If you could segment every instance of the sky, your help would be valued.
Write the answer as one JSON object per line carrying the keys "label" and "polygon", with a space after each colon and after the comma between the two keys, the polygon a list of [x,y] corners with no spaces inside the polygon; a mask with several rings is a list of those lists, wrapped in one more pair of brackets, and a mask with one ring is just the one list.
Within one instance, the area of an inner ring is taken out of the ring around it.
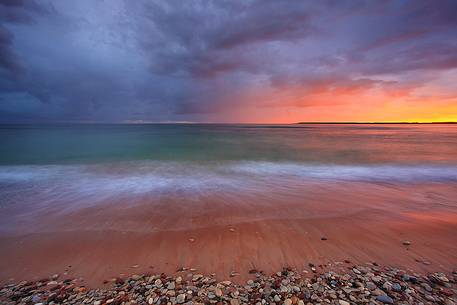
{"label": "sky", "polygon": [[380,122],[403,121],[457,121],[457,0],[420,1],[302,1],[252,0],[211,1],[97,0],[0,0],[0,123],[69,122],[191,122],[246,123],[292,123],[302,121],[375,121]]}

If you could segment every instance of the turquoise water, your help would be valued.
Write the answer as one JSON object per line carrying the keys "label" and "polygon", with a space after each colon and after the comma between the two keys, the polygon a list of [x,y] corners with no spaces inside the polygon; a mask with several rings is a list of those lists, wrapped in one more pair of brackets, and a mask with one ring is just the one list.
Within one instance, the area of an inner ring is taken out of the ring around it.
{"label": "turquoise water", "polygon": [[53,164],[77,164],[143,160],[206,162],[207,161],[251,161],[296,162],[310,164],[353,164],[357,165],[372,164],[457,164],[457,125],[196,125],[152,124],[147,125],[0,125],[0,165]]}

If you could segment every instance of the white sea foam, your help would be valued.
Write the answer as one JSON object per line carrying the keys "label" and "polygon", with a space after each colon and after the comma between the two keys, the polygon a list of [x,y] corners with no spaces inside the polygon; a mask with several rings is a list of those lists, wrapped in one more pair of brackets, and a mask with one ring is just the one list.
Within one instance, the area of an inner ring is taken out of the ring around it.
{"label": "white sea foam", "polygon": [[457,181],[457,166],[440,166],[436,165],[420,166],[392,165],[323,165],[283,162],[233,162],[201,164],[181,162],[133,162],[97,165],[62,165],[40,166],[0,166],[0,196],[3,204],[31,203],[44,206],[64,203],[65,208],[89,206],[101,201],[141,195],[159,196],[164,194],[185,193],[186,197],[212,193],[213,194],[230,193],[234,195],[240,192],[266,192],[287,187],[301,187],[311,181],[319,183],[346,181],[386,182],[405,183],[429,181],[436,182]]}
{"label": "white sea foam", "polygon": [[0,185],[29,183],[40,184],[50,183],[54,185],[70,184],[77,188],[91,188],[95,192],[105,191],[114,192],[146,192],[157,189],[171,188],[191,190],[197,188],[209,188],[223,186],[236,186],[242,184],[244,179],[269,179],[282,178],[338,180],[378,180],[411,182],[418,181],[457,181],[457,166],[429,165],[425,166],[417,165],[325,165],[283,162],[246,161],[248,162],[234,162],[203,164],[199,164],[172,162],[131,162],[123,164],[109,165],[62,165],[40,166],[0,166]]}
{"label": "white sea foam", "polygon": [[428,165],[430,166],[406,165],[315,165],[296,163],[266,162],[259,162],[243,162],[232,165],[231,168],[234,172],[263,176],[278,177],[278,176],[316,179],[341,180],[394,181],[404,182],[425,181],[444,181],[449,180],[453,181],[457,180],[457,166]]}
{"label": "white sea foam", "polygon": [[258,161],[211,163],[168,162],[142,162],[84,165],[16,166],[0,166],[0,207],[17,208],[17,218],[5,219],[0,226],[0,230],[6,230],[20,220],[25,223],[34,218],[51,213],[64,214],[100,204],[121,204],[125,205],[139,203],[145,198],[153,202],[162,196],[170,196],[181,199],[184,204],[192,203],[193,199],[199,200],[208,195],[222,198],[229,203],[241,198],[261,202],[275,196],[297,196],[301,198],[310,190],[324,186],[339,187],[338,181],[353,182],[360,181],[375,184],[379,186],[378,182],[401,183],[426,182],[457,182],[457,166],[427,165],[416,166],[410,165],[324,165],[284,162],[268,162]]}

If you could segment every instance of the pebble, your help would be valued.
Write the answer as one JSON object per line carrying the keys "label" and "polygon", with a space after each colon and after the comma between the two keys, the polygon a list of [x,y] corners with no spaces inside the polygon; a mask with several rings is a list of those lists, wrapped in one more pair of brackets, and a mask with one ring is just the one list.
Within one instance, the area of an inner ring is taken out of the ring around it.
{"label": "pebble", "polygon": [[388,282],[387,281],[383,284],[382,288],[387,291],[388,291],[392,290],[392,285]]}
{"label": "pebble", "polygon": [[216,288],[215,290],[215,294],[217,297],[221,297],[223,294],[222,290],[220,288]]}
{"label": "pebble", "polygon": [[402,290],[401,285],[397,283],[393,283],[392,285],[392,289],[397,292],[401,291]]}
{"label": "pebble", "polygon": [[41,298],[37,295],[33,295],[31,301],[34,303],[39,303],[41,300]]}
{"label": "pebble", "polygon": [[376,297],[376,300],[386,304],[393,304],[393,299],[390,297],[386,295],[381,295]]}
{"label": "pebble", "polygon": [[434,297],[430,295],[425,295],[425,298],[430,301],[433,302],[435,302],[436,301]]}
{"label": "pebble", "polygon": [[233,305],[239,305],[240,303],[238,299],[233,298],[230,300],[230,304]]}
{"label": "pebble", "polygon": [[285,305],[292,305],[292,300],[288,298],[289,299],[285,299],[284,304]]}
{"label": "pebble", "polygon": [[378,283],[383,279],[379,276],[373,276],[371,279],[373,282]]}
{"label": "pebble", "polygon": [[404,245],[411,245],[411,242],[407,240],[405,240],[401,243]]}
{"label": "pebble", "polygon": [[[81,279],[58,281],[50,279],[37,282],[22,282],[10,284],[0,287],[0,304],[38,304],[42,302],[46,304],[90,304],[94,305],[109,304],[170,304],[192,304],[196,305],[211,304],[217,305],[222,304],[238,305],[245,304],[265,305],[274,303],[283,305],[334,304],[340,305],[363,304],[393,304],[395,299],[400,304],[433,304],[456,305],[455,298],[457,272],[452,274],[436,273],[424,275],[418,274],[410,275],[398,269],[370,264],[349,267],[352,272],[340,273],[341,269],[330,270],[331,264],[318,266],[319,272],[305,275],[292,268],[286,268],[270,276],[255,271],[255,280],[249,279],[244,286],[228,281],[217,282],[214,274],[207,275],[197,274],[191,271],[183,279],[180,275],[175,278],[166,274],[121,276],[100,289],[88,289],[81,284]],[[185,268],[181,268],[178,272],[182,272]],[[308,264],[314,269],[314,264]]]}
{"label": "pebble", "polygon": [[431,292],[432,292],[432,289],[429,284],[425,283],[421,283],[421,285],[426,291]]}
{"label": "pebble", "polygon": [[372,290],[374,290],[378,287],[372,282],[367,282],[366,285],[367,289]]}
{"label": "pebble", "polygon": [[176,299],[177,303],[181,303],[180,304],[185,302],[186,296],[185,294],[179,294]]}

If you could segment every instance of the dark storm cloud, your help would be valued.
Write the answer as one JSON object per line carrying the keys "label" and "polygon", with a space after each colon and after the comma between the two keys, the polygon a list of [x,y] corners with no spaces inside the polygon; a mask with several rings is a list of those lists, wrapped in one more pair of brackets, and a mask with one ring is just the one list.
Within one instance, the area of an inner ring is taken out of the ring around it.
{"label": "dark storm cloud", "polygon": [[[367,90],[378,89],[393,95],[419,88],[438,78],[441,72],[457,68],[457,1],[256,1],[47,1],[0,0],[0,121],[114,121],[137,120],[165,121],[182,120],[188,121],[211,120],[211,115],[235,107],[243,107],[242,93],[251,91],[286,90],[299,87],[304,95],[322,92],[359,94]],[[265,102],[265,106],[281,106],[280,102]],[[294,106],[307,107],[307,102],[294,102]],[[261,107],[263,101],[255,101]]]}
{"label": "dark storm cloud", "polygon": [[0,68],[4,69],[12,73],[17,73],[21,71],[21,66],[18,60],[13,51],[12,46],[13,35],[9,31],[3,27],[0,27]]}
{"label": "dark storm cloud", "polygon": [[234,70],[245,71],[255,70],[259,63],[252,61],[246,48],[256,44],[286,41],[292,41],[305,38],[312,30],[309,13],[304,3],[298,2],[285,6],[276,1],[249,1],[238,3],[225,1],[215,2],[206,1],[195,2],[170,1],[164,2],[149,3],[140,6],[141,17],[140,26],[152,35],[141,35],[139,41],[151,65],[150,68],[153,73],[182,74],[198,77],[213,77],[219,73],[229,72]]}

